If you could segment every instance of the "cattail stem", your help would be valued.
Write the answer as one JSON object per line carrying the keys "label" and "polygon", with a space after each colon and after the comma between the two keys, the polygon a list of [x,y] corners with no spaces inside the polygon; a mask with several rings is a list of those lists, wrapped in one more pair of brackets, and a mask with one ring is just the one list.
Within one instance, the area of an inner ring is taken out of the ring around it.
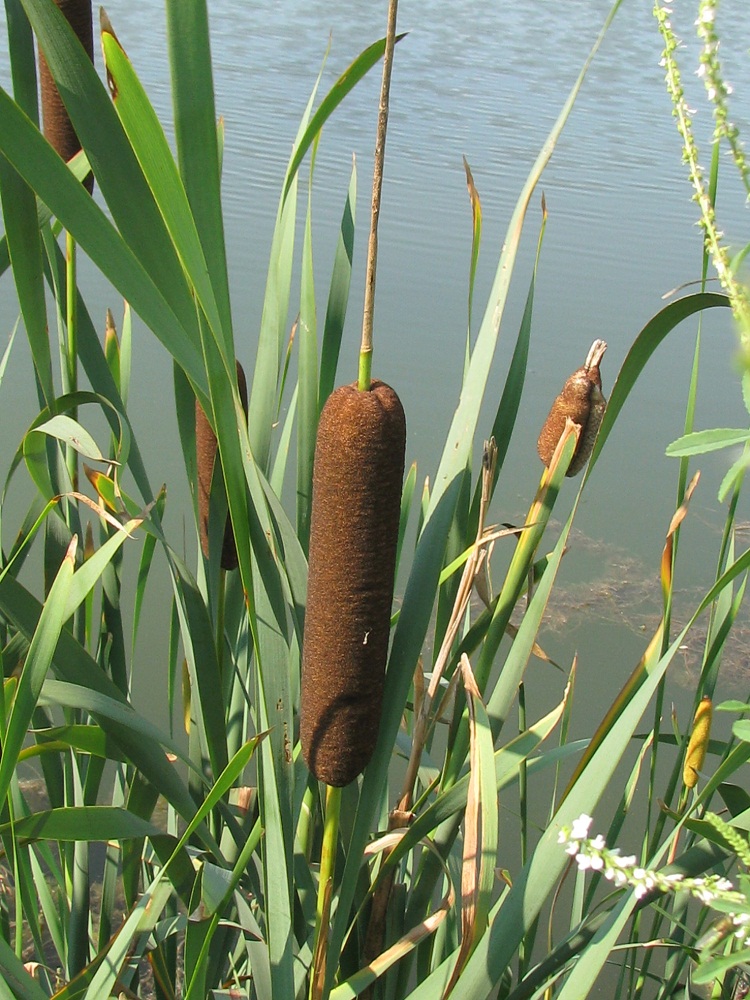
{"label": "cattail stem", "polygon": [[371,213],[371,226],[368,247],[362,334],[358,387],[360,391],[369,391],[371,378],[374,307],[378,242],[378,226],[381,198],[389,104],[390,83],[395,42],[398,0],[389,0],[388,16],[376,140]]}
{"label": "cattail stem", "polygon": [[337,847],[341,805],[341,787],[327,786],[326,793],[326,809],[320,867],[316,914],[314,957],[310,975],[309,1000],[318,1000],[322,995],[325,980],[327,949],[323,944],[322,936],[327,935]]}

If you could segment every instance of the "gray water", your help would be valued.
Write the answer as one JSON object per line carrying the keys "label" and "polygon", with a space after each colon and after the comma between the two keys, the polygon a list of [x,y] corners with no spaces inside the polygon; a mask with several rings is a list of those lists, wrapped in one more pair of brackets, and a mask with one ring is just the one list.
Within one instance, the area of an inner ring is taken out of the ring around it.
{"label": "gray water", "polygon": [[[409,417],[407,462],[417,460],[420,478],[434,474],[459,390],[466,329],[471,218],[461,157],[466,155],[482,200],[485,226],[472,325],[476,332],[515,200],[609,10],[602,0],[489,2],[401,0],[398,28],[409,33],[396,50],[381,221],[375,328],[375,373],[397,387]],[[549,216],[539,274],[526,391],[493,510],[495,520],[522,522],[540,476],[534,441],[552,400],[597,336],[610,344],[602,369],[606,394],[635,336],[672,289],[701,275],[700,231],[659,62],[662,45],[648,1],[625,0],[594,63],[531,207],[506,313],[493,379],[499,395],[525,300],[540,218],[539,197],[544,190]],[[597,718],[633,668],[656,621],[659,555],[674,507],[676,467],[663,450],[681,432],[696,324],[685,324],[658,350],[618,422],[584,497],[545,636],[548,652],[566,667],[578,651],[583,716]],[[281,182],[298,123],[331,38],[320,94],[384,28],[385,3],[222,0],[210,6],[218,110],[225,118],[224,196],[238,357],[252,370],[270,244]],[[322,313],[353,155],[359,167],[358,224],[352,294],[340,372],[342,382],[354,379],[359,338],[379,70],[373,70],[327,124],[318,154],[312,194],[319,309]],[[153,483],[169,485],[168,529],[181,538],[187,494],[176,429],[170,422],[171,366],[155,340],[136,320],[130,413]],[[683,534],[678,575],[683,615],[692,609],[712,579],[723,514],[715,493],[732,456],[720,454],[697,463],[704,475]],[[107,12],[168,131],[171,112],[163,7],[155,0],[109,0]],[[727,315],[706,317],[696,426],[743,426],[747,421],[733,364],[736,340]],[[732,113],[744,134],[750,126],[750,9],[744,0],[726,0],[721,8],[722,61],[734,89]],[[27,351],[19,341],[0,392],[4,468],[36,412]],[[686,44],[681,63],[705,164],[710,160],[711,115],[698,80],[693,21],[698,5],[677,0],[674,21]],[[744,197],[727,159],[720,184],[719,215],[728,241],[740,245],[749,238]],[[144,677],[167,657],[162,606],[146,609],[135,674]],[[676,670],[673,697],[686,724],[698,647],[695,641]],[[115,294],[82,265],[82,279],[94,317],[120,311]],[[745,694],[750,678],[746,649],[738,639],[728,687]],[[16,318],[13,286],[8,275],[0,289],[0,340]],[[560,675],[549,693],[549,668],[534,665],[541,714],[545,697],[560,697]],[[153,711],[151,681],[136,682],[135,697]],[[560,502],[562,519],[576,491],[572,482]],[[301,198],[306,198],[309,164],[301,172]],[[192,527],[186,527],[186,548],[193,553]],[[6,522],[4,544],[17,527]]]}

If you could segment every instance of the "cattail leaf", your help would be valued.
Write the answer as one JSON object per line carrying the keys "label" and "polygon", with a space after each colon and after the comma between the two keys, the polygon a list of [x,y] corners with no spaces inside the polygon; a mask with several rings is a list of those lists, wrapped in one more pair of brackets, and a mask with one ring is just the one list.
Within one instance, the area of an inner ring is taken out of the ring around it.
{"label": "cattail leaf", "polygon": [[13,278],[35,367],[46,403],[51,402],[55,394],[53,381],[47,319],[43,269],[42,245],[39,231],[36,202],[33,192],[5,159],[0,157],[0,191],[7,244],[13,259]]}
{"label": "cattail leaf", "polygon": [[271,437],[281,402],[278,397],[279,377],[287,328],[296,224],[298,171],[290,172],[291,163],[297,146],[308,124],[322,73],[321,68],[299,126],[286,175],[284,191],[279,202],[271,247],[256,358],[249,404],[249,429],[252,452],[260,470],[266,473],[270,467]]}
{"label": "cattail leaf", "polygon": [[713,308],[730,307],[728,296],[717,293],[700,292],[685,296],[669,304],[652,317],[640,332],[629,351],[613,386],[598,435],[585,474],[585,480],[590,475],[614,424],[632,389],[651,356],[663,339],[684,320],[701,311]]}
{"label": "cattail leaf", "polygon": [[19,754],[19,761],[47,753],[57,753],[61,750],[73,749],[106,759],[124,762],[125,758],[116,742],[99,725],[87,724],[72,724],[35,731],[34,736],[37,742],[33,745],[26,748]]}
{"label": "cattail leaf", "polygon": [[[531,757],[530,769],[554,765],[557,761],[580,752],[586,741],[562,748],[555,748],[535,757],[540,746],[554,730],[559,723],[567,703],[567,690],[565,699],[549,713],[525,731],[494,752],[494,783],[498,793],[518,781],[521,765]],[[421,840],[427,837],[446,821],[464,814],[468,799],[469,775],[465,774],[448,791],[441,791],[432,803],[415,817],[405,834],[385,863],[389,865],[396,864]]]}
{"label": "cattail leaf", "polygon": [[[627,688],[628,700],[618,715],[603,723],[599,737],[592,742],[593,751],[587,755],[585,769],[579,769],[569,784],[565,798],[538,844],[531,859],[516,878],[508,895],[495,906],[490,916],[490,928],[469,960],[462,975],[462,987],[469,995],[486,996],[493,989],[514,955],[522,938],[556,884],[568,859],[560,849],[555,855],[555,843],[560,826],[569,825],[584,812],[590,814],[612,779],[612,775],[655,691],[693,624],[727,584],[750,565],[750,552],[746,552],[730,566],[703,598],[685,626],[662,656],[660,636],[657,632],[636,672],[642,679],[640,686]],[[615,910],[609,924],[610,933],[598,951],[591,951],[585,965],[575,964],[573,975],[583,977],[572,981],[569,997],[585,995],[609,954],[616,935],[638,901],[631,893]],[[448,959],[409,996],[413,1000],[427,1000],[438,983],[446,983],[455,955]],[[739,758],[747,759],[748,747],[742,746],[722,766],[707,784],[704,796],[737,767]]]}
{"label": "cattail leaf", "polygon": [[[49,678],[45,680],[38,702],[43,706],[58,706],[70,708],[80,708],[96,717],[97,722],[108,736],[112,736],[112,727],[107,724],[107,720],[126,726],[142,739],[154,745],[160,745],[185,763],[189,764],[188,758],[177,743],[167,738],[163,732],[154,724],[138,715],[130,705],[108,694],[86,688],[79,684]],[[164,749],[159,749],[160,756],[164,757]]]}
{"label": "cattail leaf", "polygon": [[[432,912],[402,936],[392,945],[343,983],[331,989],[330,1000],[352,1000],[361,993],[399,961],[410,954],[422,941],[435,932],[445,919],[453,910],[455,902],[455,894],[450,869],[438,852],[430,839],[425,839],[420,843],[432,853],[447,884],[447,890]],[[393,831],[367,846],[364,856],[371,856],[382,850],[393,850],[398,843],[399,836],[403,836],[403,831]]]}
{"label": "cattail leaf", "polygon": [[[161,125],[130,62],[105,16],[102,22],[102,46],[113,103],[182,264],[223,354],[227,358],[231,341],[231,328],[225,330],[219,311],[199,235],[184,186]],[[225,314],[224,323],[229,321]]]}
{"label": "cattail leaf", "polygon": [[193,701],[192,718],[197,721],[214,776],[220,774],[227,765],[226,727],[219,668],[211,619],[197,584],[180,558],[172,551],[168,561],[174,590],[184,649],[190,673],[192,697]]}
{"label": "cattail leaf", "polygon": [[[485,689],[496,655],[533,563],[537,547],[546,528],[567,469],[577,446],[577,428],[569,421],[568,426],[560,439],[549,468],[542,478],[539,489],[526,518],[527,529],[521,532],[488,626],[475,672],[480,691]],[[524,643],[519,645],[517,658],[512,662],[512,671],[505,682],[501,678],[492,693],[488,706],[493,723],[494,736],[498,735],[530,654],[527,641],[535,639],[534,619],[530,618],[524,636]],[[447,788],[461,771],[469,746],[467,718],[463,711],[464,700],[457,695],[450,741],[450,757],[444,773],[443,784]],[[558,565],[564,551],[564,545],[558,545]],[[549,591],[542,586],[542,600],[549,596]],[[554,574],[549,574],[548,587],[552,585]],[[565,538],[571,523],[562,533]],[[543,612],[543,605],[539,604],[539,613]]]}
{"label": "cattail leaf", "polygon": [[49,840],[82,842],[122,840],[158,835],[163,831],[124,808],[96,805],[59,808],[41,811],[25,817],[18,817],[13,824],[0,825],[0,832],[6,834],[12,828],[14,837],[21,841]]}
{"label": "cattail leaf", "polygon": [[298,386],[295,385],[283,423],[277,446],[269,482],[277,497],[282,497],[284,480],[296,415],[298,396]]}
{"label": "cattail leaf", "polygon": [[92,1000],[109,995],[131,948],[133,938],[140,933],[150,933],[156,925],[164,908],[173,897],[173,890],[166,877],[170,874],[170,867],[175,860],[182,861],[183,849],[190,839],[201,827],[208,815],[226,795],[252,757],[263,735],[258,735],[244,744],[228,764],[224,772],[217,777],[205,800],[195,813],[169,857],[163,860],[162,867],[153,881],[148,885],[111,942],[109,950],[101,955],[107,960],[97,967],[95,962],[89,968],[95,973],[90,977],[85,999]]}
{"label": "cattail leaf", "polygon": [[416,484],[417,470],[417,463],[413,462],[406,475],[402,491],[401,506],[398,541],[396,559],[396,573],[398,576],[398,572],[402,550],[412,506]]}
{"label": "cattail leaf", "polygon": [[0,758],[0,801],[5,801],[13,774],[46,676],[50,668],[59,637],[67,617],[65,612],[70,588],[73,576],[77,542],[74,537],[49,592],[30,643],[16,691],[7,720],[7,726],[2,742],[2,754]]}
{"label": "cattail leaf", "polygon": [[[293,155],[288,168],[284,188],[283,197],[285,198],[290,188],[292,179],[296,174],[305,155],[326,122],[333,112],[356,85],[381,59],[385,51],[386,39],[384,38],[366,48],[341,75],[327,94],[302,134],[299,135]],[[398,34],[395,39],[398,43],[406,34]]]}
{"label": "cattail leaf", "polygon": [[[38,130],[25,117],[0,87],[0,150],[39,197],[56,215],[97,267],[128,301],[178,362],[198,385],[204,385],[203,368],[198,344],[194,306],[191,302],[187,286],[180,273],[181,292],[167,299],[155,282],[160,276],[160,267],[140,257],[143,247],[151,244],[153,233],[145,229],[136,243],[139,248],[136,255],[96,203],[58,157]],[[128,210],[134,217],[139,213],[131,203]]]}
{"label": "cattail leaf", "polygon": [[[72,707],[80,707],[80,697],[98,694],[106,699],[90,711],[105,731],[116,739],[131,761],[157,787],[182,817],[189,821],[195,815],[195,805],[186,786],[173,766],[167,760],[162,749],[163,733],[159,732],[159,739],[147,731],[148,724],[125,703],[122,693],[102,671],[97,663],[67,630],[62,629],[55,652],[54,667],[57,676],[76,686],[78,701],[71,701]],[[7,574],[0,579],[0,607],[4,616],[30,641],[38,625],[42,609],[40,603],[14,578]],[[121,705],[125,714],[115,717],[112,712],[98,714],[111,702]],[[207,831],[202,829],[200,835],[210,850],[218,849]],[[61,695],[56,694],[53,700],[60,703]]]}
{"label": "cattail leaf", "polygon": [[[493,492],[499,477],[513,434],[525,381],[529,349],[537,273],[546,225],[546,211],[543,209],[533,269],[525,303],[524,312],[515,343],[503,390],[493,422],[491,434],[497,445],[497,454],[493,476],[492,488]],[[478,478],[472,503],[471,525],[477,524],[483,479]]]}
{"label": "cattail leaf", "polygon": [[316,138],[311,156],[307,206],[302,253],[300,284],[300,308],[297,341],[298,345],[297,450],[296,504],[297,522],[297,533],[303,548],[307,552],[309,541],[313,470],[319,411],[318,394],[318,349],[313,260],[312,215],[312,189],[317,142]]}
{"label": "cattail leaf", "polygon": [[176,145],[180,172],[205,258],[228,347],[232,327],[220,182],[223,135],[223,119],[217,119],[213,86],[207,4],[204,0],[169,0],[166,5],[167,35],[171,73]]}
{"label": "cattail leaf", "polygon": [[59,440],[72,448],[84,457],[93,461],[106,462],[107,460],[100,450],[91,436],[81,424],[65,414],[59,414],[33,428],[34,432],[46,434]]}
{"label": "cattail leaf", "polygon": [[461,945],[449,986],[445,990],[444,996],[448,995],[456,983],[466,961],[485,931],[494,886],[498,841],[498,800],[495,778],[493,738],[488,718],[468,659],[465,655],[460,664],[469,713],[470,751],[469,782],[466,805],[462,872]]}
{"label": "cattail leaf", "polygon": [[472,213],[472,241],[469,277],[468,306],[467,341],[467,358],[470,357],[470,349],[473,297],[477,266],[481,244],[482,222],[482,209],[481,202],[468,161],[464,155],[463,162]]}
{"label": "cattail leaf", "polygon": [[322,343],[318,400],[321,409],[334,388],[350,288],[354,247],[357,187],[356,160],[353,160],[350,181],[340,227],[330,284]]}
{"label": "cattail leaf", "polygon": [[39,983],[29,972],[25,964],[16,954],[12,946],[6,941],[4,937],[0,937],[0,972],[2,976],[2,986],[8,988],[2,1000],[13,1000],[17,997],[22,997],[26,1000],[44,1000],[48,996]]}
{"label": "cattail leaf", "polygon": [[[21,0],[60,91],[64,95],[65,105],[116,225],[152,280],[178,316],[180,323],[194,343],[196,335],[195,312],[178,258],[161,216],[102,82],[65,18],[54,5],[40,0]],[[36,191],[72,233],[71,228],[54,208],[54,203]],[[123,292],[136,308],[136,300]],[[76,240],[90,253],[83,240]]]}

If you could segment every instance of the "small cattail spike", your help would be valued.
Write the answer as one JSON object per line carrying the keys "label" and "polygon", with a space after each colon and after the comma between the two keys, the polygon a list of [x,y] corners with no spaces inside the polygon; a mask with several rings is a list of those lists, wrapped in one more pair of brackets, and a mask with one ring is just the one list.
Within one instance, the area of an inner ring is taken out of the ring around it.
{"label": "small cattail spike", "polygon": [[580,427],[579,440],[566,474],[573,477],[583,468],[590,456],[606,407],[606,400],[602,393],[599,366],[608,345],[602,340],[596,339],[590,348],[583,366],[575,371],[567,380],[561,392],[555,400],[544,424],[537,443],[538,453],[545,465],[549,466],[558,443],[565,429],[566,421],[570,420]]}

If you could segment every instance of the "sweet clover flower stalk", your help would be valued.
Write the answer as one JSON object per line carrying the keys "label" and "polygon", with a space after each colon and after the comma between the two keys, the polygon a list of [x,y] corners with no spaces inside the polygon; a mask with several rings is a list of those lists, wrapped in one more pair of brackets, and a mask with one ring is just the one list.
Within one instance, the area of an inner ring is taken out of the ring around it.
{"label": "sweet clover flower stalk", "polygon": [[[590,836],[592,817],[582,813],[571,825],[560,827],[558,842],[575,862],[579,870],[600,873],[617,888],[631,888],[639,901],[652,893],[687,892],[703,905],[718,910],[722,914],[696,943],[700,964],[706,963],[720,946],[726,948],[727,939],[733,950],[750,948],[750,880],[745,876],[739,877],[745,891],[738,891],[728,879],[718,874],[711,874],[704,877],[686,877],[680,872],[664,872],[639,866],[634,855],[622,855],[618,849],[609,849],[602,835]],[[738,832],[712,813],[707,813],[705,818],[733,842]],[[748,857],[747,843],[743,841],[743,847],[738,853],[742,861]]]}
{"label": "sweet clover flower stalk", "polygon": [[[706,248],[711,258],[722,286],[729,296],[733,312],[743,338],[743,346],[750,363],[750,305],[745,287],[735,277],[727,249],[722,242],[724,234],[718,227],[713,204],[703,169],[699,162],[698,151],[692,124],[695,111],[689,107],[685,95],[676,54],[681,45],[672,28],[670,7],[656,4],[654,12],[664,44],[661,64],[665,70],[665,80],[683,145],[683,159],[688,167],[689,178],[694,190],[693,198],[699,206],[700,214],[699,224],[703,230]],[[703,78],[709,100],[714,106],[714,116],[716,121],[715,140],[726,138],[744,182],[750,194],[750,178],[736,127],[729,119],[726,99],[732,90],[722,79],[718,57],[718,42],[715,25],[716,0],[702,0],[696,25],[703,46],[698,74]]]}

